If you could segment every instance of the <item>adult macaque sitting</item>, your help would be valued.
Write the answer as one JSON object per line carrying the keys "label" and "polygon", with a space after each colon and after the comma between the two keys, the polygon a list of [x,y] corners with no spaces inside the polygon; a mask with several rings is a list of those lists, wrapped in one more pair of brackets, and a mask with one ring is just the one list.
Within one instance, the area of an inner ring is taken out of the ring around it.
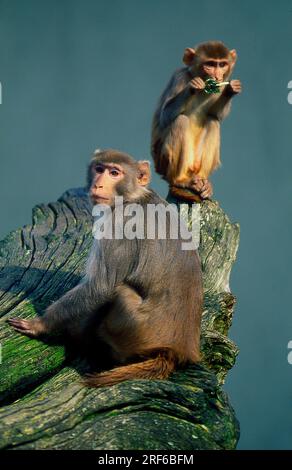
{"label": "adult macaque sitting", "polygon": [[[82,282],[48,307],[43,316],[28,320],[14,318],[7,321],[18,332],[36,339],[45,335],[60,335],[81,343],[94,339],[97,348],[100,343],[105,344],[113,361],[118,367],[107,371],[87,376],[85,380],[88,386],[98,386],[111,385],[127,379],[165,379],[177,366],[197,362],[199,358],[201,312],[202,308],[202,286],[200,262],[196,250],[186,251],[181,250],[182,240],[179,235],[178,239],[106,239],[94,240],[87,264],[86,274]],[[110,206],[115,217],[114,196],[123,196],[124,209],[133,202],[139,204],[146,215],[147,204],[167,204],[157,194],[147,188],[150,178],[149,162],[137,162],[129,155],[113,150],[95,152],[88,169],[88,188],[92,203]]]}

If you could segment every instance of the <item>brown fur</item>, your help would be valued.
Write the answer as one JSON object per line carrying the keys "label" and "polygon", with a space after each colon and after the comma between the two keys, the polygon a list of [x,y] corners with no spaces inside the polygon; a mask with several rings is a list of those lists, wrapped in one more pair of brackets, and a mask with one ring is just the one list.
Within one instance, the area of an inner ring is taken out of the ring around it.
{"label": "brown fur", "polygon": [[182,188],[174,186],[170,186],[170,194],[178,199],[187,201],[188,202],[197,202],[197,203],[202,201],[202,199],[199,194],[194,191],[191,190],[186,188]]}
{"label": "brown fur", "polygon": [[220,121],[226,117],[230,110],[230,94],[222,86],[222,93],[209,95],[202,92],[192,94],[187,92],[187,84],[196,76],[201,76],[201,62],[209,58],[227,58],[230,63],[230,67],[223,80],[228,80],[230,76],[235,62],[224,44],[216,41],[211,41],[197,46],[195,56],[190,66],[185,67],[176,71],[162,94],[153,118],[152,129],[151,150],[156,170],[170,185],[191,184],[192,177],[196,175],[201,178],[206,179],[220,164]]}
{"label": "brown fur", "polygon": [[[91,351],[92,357],[99,356],[100,345],[106,348],[106,360],[118,366],[110,371],[88,376],[84,382],[89,386],[100,386],[111,385],[127,379],[166,379],[177,366],[198,362],[200,358],[200,332],[203,296],[201,269],[200,261],[196,250],[182,251],[182,235],[178,233],[178,239],[172,238],[168,233],[165,239],[149,238],[128,240],[127,238],[94,240],[87,264],[85,277],[80,283],[48,307],[41,318],[31,320],[17,319],[10,319],[10,323],[18,332],[31,337],[37,337],[43,334],[63,337],[74,342],[77,348]],[[97,153],[89,166],[88,175],[88,188],[92,187],[96,172],[94,164],[102,162],[109,164],[113,162],[122,166],[125,176],[110,191],[124,191],[130,201],[135,195],[135,200],[143,210],[145,229],[147,229],[147,212],[148,204],[161,205],[168,209],[166,222],[170,225],[171,207],[153,191],[144,187],[147,181],[148,165],[144,162],[135,162],[130,156],[112,150]],[[103,356],[97,365],[102,369]],[[125,201],[124,208],[129,207],[129,202]],[[113,218],[117,215],[113,206]]]}
{"label": "brown fur", "polygon": [[121,382],[125,380],[144,379],[158,379],[162,380],[168,378],[170,374],[174,371],[177,365],[177,357],[171,349],[165,349],[167,348],[155,351],[145,352],[145,356],[156,355],[153,358],[127,365],[115,368],[109,371],[96,374],[89,374],[86,376],[84,381],[87,386],[92,387],[110,386]]}

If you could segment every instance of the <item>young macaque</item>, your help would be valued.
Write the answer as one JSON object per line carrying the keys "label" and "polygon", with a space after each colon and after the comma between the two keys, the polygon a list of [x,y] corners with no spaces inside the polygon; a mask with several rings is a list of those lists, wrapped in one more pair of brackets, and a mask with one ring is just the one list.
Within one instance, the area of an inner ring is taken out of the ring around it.
{"label": "young macaque", "polygon": [[[108,371],[89,375],[85,380],[88,386],[99,386],[112,385],[127,379],[166,379],[175,368],[182,365],[199,361],[200,357],[200,328],[202,305],[202,285],[200,261],[196,249],[182,251],[182,239],[179,233],[177,239],[172,239],[168,234],[166,239],[153,238],[117,239],[94,239],[87,265],[86,274],[82,282],[48,307],[43,316],[28,320],[15,318],[8,320],[11,326],[18,332],[33,338],[40,338],[44,335],[60,335],[80,344],[88,341],[98,349],[98,344],[106,344],[111,360],[117,367]],[[114,196],[123,196],[123,210],[133,203],[139,204],[145,216],[145,227],[147,223],[147,208],[149,204],[168,206],[156,193],[147,188],[150,178],[149,162],[137,162],[130,156],[115,150],[95,151],[88,169],[88,183],[89,195],[93,204],[101,204],[111,209],[114,219],[117,209]]]}
{"label": "young macaque", "polygon": [[[237,56],[235,50],[229,50],[222,42],[210,41],[201,44],[194,48],[186,48],[183,57],[184,67],[176,71],[161,96],[153,119],[151,148],[156,170],[169,184],[171,193],[186,200],[197,201],[211,197],[213,190],[208,176],[220,165],[220,122],[229,114],[231,103],[231,98],[241,92],[241,84],[239,80],[229,80],[236,62]],[[208,93],[209,89],[205,86],[207,79],[217,81],[216,93]]]}

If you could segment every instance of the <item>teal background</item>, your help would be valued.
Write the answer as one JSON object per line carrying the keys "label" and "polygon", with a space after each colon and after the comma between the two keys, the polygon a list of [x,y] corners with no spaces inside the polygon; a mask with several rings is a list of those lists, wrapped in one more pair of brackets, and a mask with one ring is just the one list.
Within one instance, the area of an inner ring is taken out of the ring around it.
{"label": "teal background", "polygon": [[[113,147],[129,152],[137,158],[149,158],[149,145],[151,117],[158,97],[174,69],[180,66],[184,48],[209,39],[221,39],[231,48],[236,48],[239,58],[233,77],[242,79],[244,92],[234,100],[232,113],[222,126],[222,167],[213,177],[215,196],[233,221],[241,224],[241,243],[237,261],[232,273],[231,287],[238,299],[231,335],[241,349],[237,364],[229,376],[226,387],[241,424],[240,449],[292,449],[292,367],[287,360],[287,343],[292,338],[291,283],[289,277],[291,262],[291,179],[292,107],[287,100],[287,84],[292,78],[292,1],[266,1],[135,0],[0,0],[0,79],[2,86],[3,102],[0,107],[0,238],[11,230],[30,222],[32,205],[55,200],[68,188],[83,185],[85,178],[85,167],[92,151],[97,147]],[[162,194],[166,195],[166,185],[154,174],[152,186]]]}

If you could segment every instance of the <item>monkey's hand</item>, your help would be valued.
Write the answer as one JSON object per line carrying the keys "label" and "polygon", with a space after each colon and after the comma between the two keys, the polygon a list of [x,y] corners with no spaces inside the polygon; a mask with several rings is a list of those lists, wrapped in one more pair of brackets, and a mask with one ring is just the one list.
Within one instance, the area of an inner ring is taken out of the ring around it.
{"label": "monkey's hand", "polygon": [[229,84],[229,88],[232,94],[239,94],[242,90],[242,86],[240,80],[231,80]]}
{"label": "monkey's hand", "polygon": [[196,176],[196,177],[193,178],[192,182],[191,189],[193,189],[199,193],[202,199],[206,199],[211,197],[213,193],[213,187],[210,181]]}
{"label": "monkey's hand", "polygon": [[191,92],[191,93],[195,93],[198,90],[204,90],[205,86],[205,82],[203,81],[201,77],[195,77],[190,81],[188,85]]}
{"label": "monkey's hand", "polygon": [[41,318],[36,318],[28,320],[16,318],[12,318],[7,320],[10,326],[11,326],[15,329],[14,330],[20,333],[29,337],[34,338],[39,336],[45,332],[45,327],[44,323]]}

